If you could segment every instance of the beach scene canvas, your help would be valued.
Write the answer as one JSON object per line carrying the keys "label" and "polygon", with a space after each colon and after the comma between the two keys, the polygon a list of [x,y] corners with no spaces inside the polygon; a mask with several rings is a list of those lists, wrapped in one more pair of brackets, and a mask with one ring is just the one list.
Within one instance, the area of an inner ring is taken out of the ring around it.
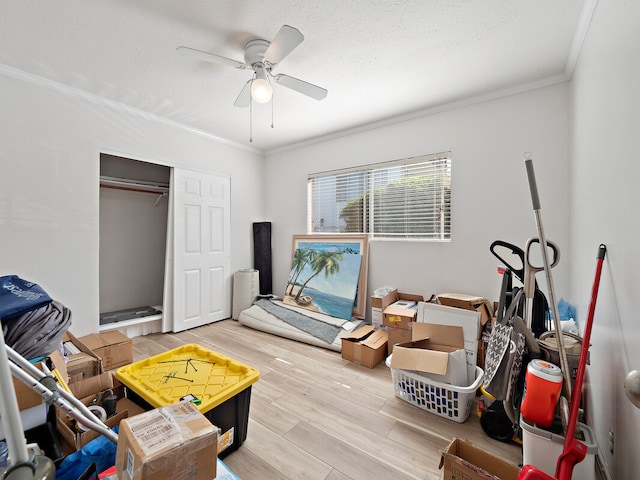
{"label": "beach scene canvas", "polygon": [[294,252],[291,270],[285,292],[284,302],[293,305],[347,320],[351,319],[358,287],[362,257],[359,243],[339,242],[333,243],[308,241],[299,243],[297,248]]}

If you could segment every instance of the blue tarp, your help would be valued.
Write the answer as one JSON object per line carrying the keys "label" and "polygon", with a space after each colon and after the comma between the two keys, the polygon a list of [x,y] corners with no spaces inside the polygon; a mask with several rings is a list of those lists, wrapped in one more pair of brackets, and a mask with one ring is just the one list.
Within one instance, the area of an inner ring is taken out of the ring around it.
{"label": "blue tarp", "polygon": [[16,275],[0,276],[0,319],[6,320],[45,306],[52,301],[51,297],[38,284],[22,279]]}

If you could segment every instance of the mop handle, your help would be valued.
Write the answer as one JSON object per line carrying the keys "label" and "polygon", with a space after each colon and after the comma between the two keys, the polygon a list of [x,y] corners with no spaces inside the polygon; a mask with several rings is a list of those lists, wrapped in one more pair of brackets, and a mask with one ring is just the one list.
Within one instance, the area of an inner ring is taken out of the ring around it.
{"label": "mop handle", "polygon": [[569,404],[571,403],[571,381],[570,370],[562,337],[562,333],[555,293],[551,272],[550,262],[548,256],[547,243],[542,225],[540,210],[540,203],[534,169],[532,160],[529,152],[525,152],[524,157],[531,195],[534,213],[539,237],[544,268],[549,294],[549,298],[552,308],[554,325],[558,346],[559,357],[564,378],[566,398]]}

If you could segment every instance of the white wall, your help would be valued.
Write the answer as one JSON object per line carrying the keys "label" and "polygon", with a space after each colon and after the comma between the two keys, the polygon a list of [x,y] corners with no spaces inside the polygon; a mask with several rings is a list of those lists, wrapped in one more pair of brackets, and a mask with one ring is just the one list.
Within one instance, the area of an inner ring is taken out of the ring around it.
{"label": "white wall", "polygon": [[252,267],[252,221],[263,221],[263,159],[260,155],[134,112],[104,104],[100,101],[7,69],[0,70],[0,275],[15,274],[39,284],[53,297],[72,309],[72,331],[78,336],[98,331],[99,317],[98,261],[99,257],[99,154],[103,152],[231,177],[231,213],[232,271]]}
{"label": "white wall", "polygon": [[[572,182],[571,210],[572,264],[571,280],[572,297],[577,304],[579,319],[586,317],[596,263],[595,257],[599,243],[607,244],[607,255],[603,270],[592,335],[590,374],[591,380],[589,410],[600,448],[605,454],[614,478],[624,479],[637,478],[640,467],[637,444],[640,437],[640,411],[625,398],[622,382],[629,369],[640,369],[640,329],[638,325],[639,260],[640,226],[638,219],[640,168],[639,120],[640,98],[640,1],[609,0],[598,2],[572,81],[572,121],[573,125],[571,178]],[[614,456],[609,452],[609,429],[613,430],[615,439]]]}
{"label": "white wall", "polygon": [[[429,296],[434,293],[456,292],[480,295],[497,300],[501,280],[495,269],[499,263],[489,251],[490,244],[498,238],[524,247],[527,238],[538,235],[522,156],[525,151],[532,151],[541,200],[543,224],[547,238],[556,242],[562,251],[569,247],[569,221],[566,214],[569,208],[568,85],[562,84],[529,92],[476,104],[292,150],[267,155],[267,216],[273,223],[274,291],[282,296],[290,266],[292,234],[306,233],[306,180],[309,173],[451,150],[452,154],[452,241],[448,243],[373,241],[370,245],[368,295],[379,286],[392,285],[404,292]],[[569,295],[569,256],[565,255],[554,271],[554,284],[558,298]]]}

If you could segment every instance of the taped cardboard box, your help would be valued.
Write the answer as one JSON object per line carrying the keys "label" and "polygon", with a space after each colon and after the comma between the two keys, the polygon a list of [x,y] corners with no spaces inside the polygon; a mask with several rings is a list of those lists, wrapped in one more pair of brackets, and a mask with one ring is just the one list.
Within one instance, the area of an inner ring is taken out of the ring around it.
{"label": "taped cardboard box", "polygon": [[132,340],[117,330],[105,332],[98,334],[91,334],[80,338],[79,341],[88,348],[96,355],[101,358],[103,371],[107,371],[115,369],[133,362],[133,351]]}
{"label": "taped cardboard box", "polygon": [[383,311],[389,306],[399,300],[404,300],[416,302],[424,301],[423,295],[410,294],[398,292],[398,289],[393,289],[384,295],[380,296],[373,295],[370,300],[371,302],[371,307],[372,325],[378,328],[384,329],[383,320]]}
{"label": "taped cardboard box", "polygon": [[409,308],[394,306],[392,305],[385,308],[383,312],[383,325],[389,329],[393,328],[409,330],[411,328],[411,324],[415,322],[417,315],[417,308]]}
{"label": "taped cardboard box", "polygon": [[412,328],[412,341],[395,345],[391,361],[391,368],[421,372],[437,382],[466,387],[470,385],[467,369],[462,328],[455,326],[436,325],[424,323],[415,323]]}
{"label": "taped cardboard box", "polygon": [[367,325],[356,330],[350,334],[342,338],[342,358],[360,364],[369,368],[373,368],[383,361],[386,357],[388,337],[386,332],[376,328],[371,325]]}
{"label": "taped cardboard box", "polygon": [[444,480],[515,480],[519,474],[520,470],[517,466],[508,463],[500,459],[477,447],[467,440],[463,440],[455,437],[443,453],[442,452],[439,468],[444,469],[443,474]]}
{"label": "taped cardboard box", "polygon": [[120,426],[118,444],[116,452],[116,469],[121,479],[132,480],[210,480],[216,477],[217,451],[217,429],[190,401],[184,401],[149,411],[123,420]]}

